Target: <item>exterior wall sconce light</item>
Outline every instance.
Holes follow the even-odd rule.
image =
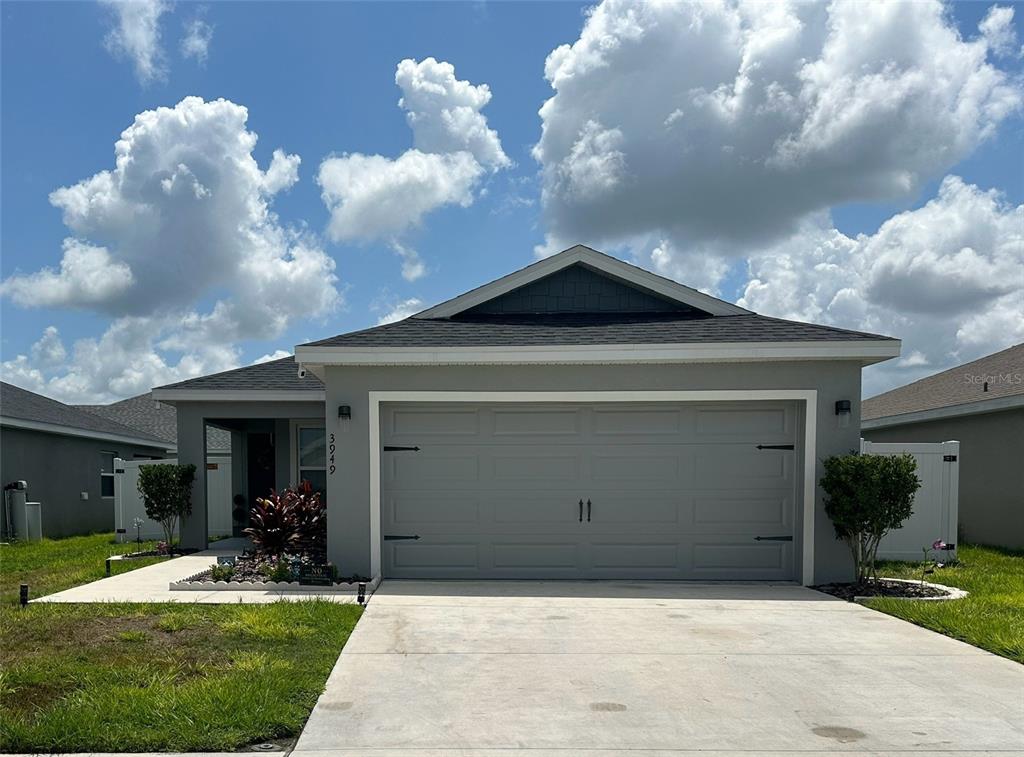
[[[849,428],[850,418],[852,414],[852,406],[850,400],[839,400],[835,402],[835,413],[838,417],[838,422],[839,428]]]
[[[338,405],[338,418],[344,420],[351,420],[351,407],[348,405]]]

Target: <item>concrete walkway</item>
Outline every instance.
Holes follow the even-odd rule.
[[[793,585],[705,585],[660,583],[478,582],[385,582],[377,591],[346,646],[293,752],[297,757],[364,755],[609,755],[641,751],[645,756],[699,752],[703,755],[892,753],[1024,754],[1024,667],[888,616]]]
[[[214,548],[191,555],[181,556],[41,597],[32,601],[44,603],[143,602],[155,602],[257,604],[317,597],[341,603],[355,603],[355,596],[349,593],[306,591],[285,592],[271,591],[170,591],[169,584],[203,571],[215,564],[219,555],[241,555],[240,539],[215,542]]]

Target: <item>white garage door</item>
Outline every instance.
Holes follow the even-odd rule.
[[[747,402],[743,403],[572,404],[394,404],[381,406],[381,506],[384,576],[410,578],[596,578],[738,580],[793,580],[799,418],[795,402]]]

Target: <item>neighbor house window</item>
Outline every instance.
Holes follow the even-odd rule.
[[[105,498],[113,498],[115,493],[114,478],[114,459],[118,453],[114,452],[100,452],[101,460],[101,496]]]
[[[298,481],[309,481],[313,490],[320,492],[322,497],[326,497],[326,458],[325,427],[315,425],[299,425],[297,429],[298,473]]]

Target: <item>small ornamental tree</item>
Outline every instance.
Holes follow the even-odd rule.
[[[837,538],[846,541],[852,551],[858,585],[877,577],[875,565],[878,547],[883,537],[890,531],[901,527],[911,515],[914,495],[921,485],[916,475],[916,460],[909,454],[892,456],[852,454],[828,457],[824,462],[825,474],[820,483],[826,494],[825,511],[833,522]]]
[[[169,549],[173,550],[173,536],[179,521],[191,514],[191,489],[195,476],[196,466],[191,464],[140,465],[137,488],[143,500],[147,517],[161,523]]]

